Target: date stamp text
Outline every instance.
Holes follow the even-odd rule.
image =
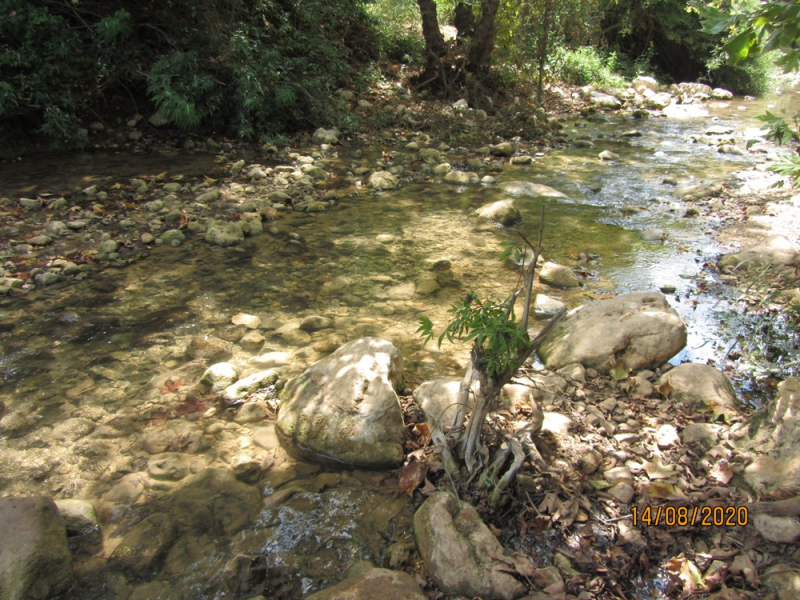
[[[631,507],[632,526],[665,527],[691,527],[695,526],[708,527],[714,526],[737,527],[747,526],[749,519],[748,507],[744,506],[651,506]]]

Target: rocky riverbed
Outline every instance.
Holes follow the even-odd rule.
[[[516,227],[534,229],[542,202],[549,211],[545,251],[550,263],[537,287],[540,317],[621,291],[665,291],[676,305],[679,322],[719,297],[704,298],[704,285],[732,285],[740,270],[717,276],[718,245],[707,243],[722,227],[724,243],[760,244],[768,232],[728,233],[772,226],[796,243],[792,194],[768,191],[770,174],[746,167],[772,150],[745,143],[754,133],[723,123],[740,101],[694,85],[666,92],[645,80],[619,98],[586,89],[583,120],[553,119],[540,141],[483,138],[480,145],[451,144],[413,129],[430,115],[458,129],[460,140],[475,137],[492,117],[459,104],[443,107],[405,97],[340,98],[365,114],[386,115],[381,131],[347,135],[327,129],[289,149],[246,150],[223,141],[207,140],[121,167],[113,143],[160,150],[141,120],[98,134],[97,165],[109,160],[108,170],[74,168],[56,178],[16,176],[3,193],[1,298],[0,477],[4,504],[0,516],[19,527],[2,529],[20,549],[62,548],[29,575],[12,578],[22,586],[46,584],[75,598],[300,597],[338,582],[349,567],[355,588],[391,581],[408,594],[495,594],[473,584],[480,569],[509,573],[496,597],[677,597],[716,592],[731,597],[791,597],[795,564],[777,544],[793,543],[794,515],[766,515],[786,521],[756,523],[755,499],[779,499],[792,494],[793,380],[781,385],[781,399],[761,398],[770,418],[754,421],[721,370],[737,377],[708,324],[688,327],[689,361],[706,362],[696,340],[710,341],[717,366],[668,364],[680,344],[643,362],[613,362],[624,348],[643,354],[629,339],[608,358],[532,365],[517,384],[533,390],[490,418],[496,439],[519,422],[543,421],[535,444],[545,464],[529,463],[499,507],[488,504],[491,488],[460,490],[504,551],[498,549],[455,584],[430,564],[437,550],[422,546],[414,510],[428,496],[444,520],[455,505],[433,492],[451,489],[431,444],[423,399],[411,397],[419,384],[438,375],[460,376],[466,363],[466,347],[424,348],[415,331],[419,315],[445,323],[449,304],[469,290],[502,295],[515,284],[516,269],[495,259]],[[404,410],[404,468],[386,471],[321,466],[292,457],[278,441],[274,421],[285,385],[298,389],[298,375],[349,341],[366,337],[390,339],[405,362],[404,377],[390,380]],[[644,520],[645,509],[667,505],[709,511],[711,527]],[[40,495],[55,499],[70,537],[61,543],[48,502],[11,500]],[[652,266],[622,274],[634,258],[674,257]],[[689,156],[702,166],[717,165],[714,177],[701,177],[681,162]],[[732,524],[715,524],[716,508],[741,507]],[[8,557],[5,573],[30,573]],[[685,118],[702,119],[691,133],[679,128]],[[648,162],[652,172],[621,170]],[[45,528],[55,536],[35,543]]]

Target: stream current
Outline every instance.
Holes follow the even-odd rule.
[[[373,193],[354,177],[350,191],[325,215],[292,213],[277,220],[273,230],[233,248],[217,248],[192,238],[179,247],[154,247],[148,257],[123,268],[108,268],[79,283],[0,300],[0,406],[21,422],[0,432],[0,494],[88,499],[97,507],[104,546],[75,547],[77,582],[68,598],[223,598],[255,590],[252,573],[264,572],[272,597],[296,597],[336,582],[353,562],[367,559],[380,566],[400,564],[412,545],[410,500],[396,496],[396,475],[355,471],[328,473],[288,457],[279,446],[269,421],[237,420],[212,403],[188,398],[185,391],[208,365],[186,355],[191,338],[214,336],[233,343],[232,361],[244,374],[264,367],[257,357],[269,352],[283,353],[282,376],[290,378],[343,342],[368,334],[390,339],[404,355],[408,388],[437,375],[460,375],[466,363],[466,346],[423,346],[416,332],[420,315],[444,327],[448,306],[472,289],[482,296],[505,297],[517,283],[517,271],[498,260],[504,241],[517,241],[516,229],[536,239],[542,202],[546,205],[543,249],[546,259],[575,268],[584,284],[571,292],[542,286],[538,290],[572,307],[613,293],[667,289],[671,304],[687,322],[690,340],[675,362],[718,360],[731,338],[721,323],[725,302],[719,299],[689,300],[702,266],[725,250],[713,239],[714,217],[684,218],[688,204],[675,193],[679,186],[723,183],[753,162],[753,155],[721,154],[704,133],[712,125],[730,125],[737,146],[756,136],[754,116],[763,111],[763,103],[736,100],[710,108],[712,116],[687,120],[655,118],[638,121],[622,116],[570,122],[564,130],[570,139],[592,140],[593,146],[552,150],[529,165],[506,165],[497,182],[529,181],[559,189],[568,199],[516,198],[523,222],[512,228],[479,225],[471,213],[480,206],[507,197],[497,185],[455,186],[440,182],[406,184],[396,191]],[[184,511],[207,507],[188,493],[186,482],[206,468],[231,469],[268,499],[287,488],[286,498],[255,507],[256,518],[241,530],[224,520],[207,530],[186,525]],[[135,526],[155,514],[165,514],[178,531],[145,567],[113,559],[113,551]],[[236,344],[245,332],[231,321],[239,312],[260,317],[264,345],[255,355]],[[330,172],[379,161],[378,153],[342,149],[321,161]],[[64,157],[60,164],[65,174],[90,183],[103,161]],[[121,166],[133,176],[153,175],[165,168],[157,161],[128,157]],[[429,296],[415,294],[415,281],[434,269],[443,285]],[[333,318],[334,327],[308,333],[297,328],[308,314]],[[665,241],[643,241],[642,231],[664,229]],[[447,154],[455,166],[469,158],[454,151]],[[604,149],[620,156],[611,162],[597,158]]]

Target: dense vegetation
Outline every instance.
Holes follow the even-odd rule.
[[[22,134],[36,132],[61,145],[85,144],[87,122],[160,112],[169,124],[187,130],[212,131],[247,139],[265,139],[284,133],[338,122],[329,95],[337,88],[365,83],[377,64],[406,63],[418,86],[444,82],[432,91],[459,97],[476,88],[487,97],[520,81],[538,81],[541,101],[541,83],[558,79],[570,84],[619,85],[624,77],[647,73],[665,80],[704,80],[745,93],[760,93],[766,86],[764,65],[751,55],[735,67],[725,63],[717,47],[729,36],[730,27],[702,31],[698,12],[688,10],[686,0],[532,0],[520,3],[510,0],[302,0],[161,0],[0,0],[0,146],[7,146]],[[446,41],[439,33],[440,24],[457,26],[458,38]]]

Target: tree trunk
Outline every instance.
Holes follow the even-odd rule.
[[[552,8],[552,0],[545,0],[544,4],[542,30],[541,36],[539,41],[538,54],[538,70],[537,93],[536,101],[537,105],[541,107],[543,100],[543,89],[544,71],[547,60],[548,48],[548,41]]]
[[[496,16],[499,6],[500,0],[482,0],[482,7],[480,20],[476,28],[472,43],[468,57],[468,70],[473,73],[478,74],[486,73],[488,70],[496,32]]]
[[[434,0],[417,0],[421,15],[423,36],[425,41],[426,53],[426,70],[431,71],[436,69],[439,59],[444,53],[445,46],[444,39],[439,27],[437,11],[437,7]]]

